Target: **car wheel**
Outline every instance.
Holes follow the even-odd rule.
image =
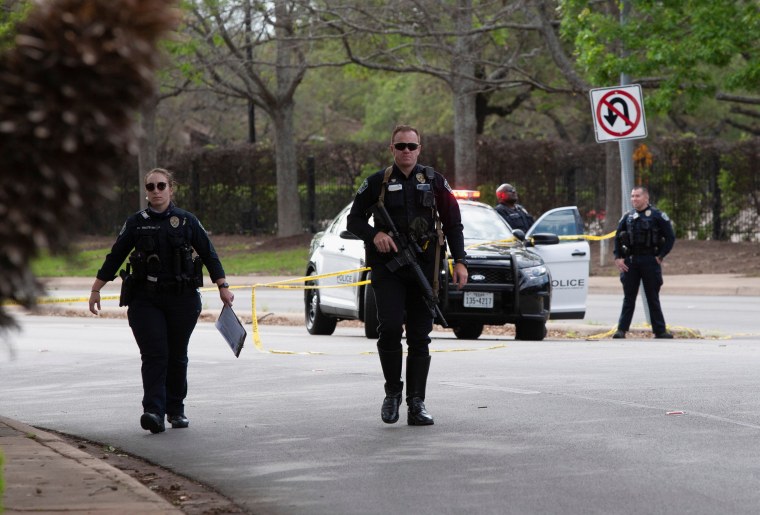
[[[305,324],[308,332],[313,335],[332,335],[337,325],[337,319],[328,317],[322,313],[320,308],[319,293],[319,289],[304,289],[305,315]],[[308,275],[316,275],[315,271],[311,270]],[[315,285],[315,282],[306,282],[310,286]]]
[[[515,323],[516,328],[515,339],[519,340],[536,341],[542,341],[546,335],[546,325],[545,321],[537,320],[520,320]]]
[[[378,326],[377,306],[374,291],[371,284],[366,284],[364,291],[364,329],[366,338],[371,339],[376,339],[379,337]],[[368,274],[367,279],[372,278]]]
[[[484,325],[476,323],[469,322],[465,322],[460,324],[459,326],[453,328],[453,332],[458,339],[477,339],[482,333]]]

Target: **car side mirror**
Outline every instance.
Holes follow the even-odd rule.
[[[519,240],[519,241],[524,242],[525,240],[525,232],[521,229],[516,229],[512,231],[513,236]]]
[[[536,233],[531,236],[533,245],[552,245],[559,244],[560,240],[558,235],[551,233]]]
[[[339,233],[339,237],[343,239],[355,240],[359,240],[360,238],[355,235],[347,230],[344,230]]]

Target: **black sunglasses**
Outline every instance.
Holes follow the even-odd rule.
[[[155,190],[156,188],[160,191],[161,191],[165,190],[168,184],[165,182],[160,182],[156,183],[146,183],[145,186],[146,190],[151,192]]]
[[[420,145],[416,143],[407,143],[399,142],[399,143],[392,144],[396,150],[402,151],[407,148],[411,151],[413,151],[417,149]]]

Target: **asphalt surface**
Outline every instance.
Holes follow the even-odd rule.
[[[66,444],[56,436],[18,421],[0,416],[0,448],[4,456],[4,468],[5,488],[2,503],[6,513],[57,513],[61,512],[82,513],[180,513],[177,509],[148,488],[117,469]],[[701,276],[666,276],[663,294],[698,295],[708,292],[712,295],[737,295],[760,296],[760,279],[721,275]],[[621,293],[618,279],[591,277],[589,289],[591,293]],[[91,280],[58,280],[59,287],[88,291]],[[625,468],[625,460],[643,459],[630,450],[624,453],[619,465]],[[559,397],[555,408],[560,414],[573,408]],[[230,278],[230,284],[248,284],[253,278]],[[547,481],[547,478],[528,476],[525,481]],[[472,448],[472,452],[482,452],[487,463],[487,449]],[[255,278],[256,283],[265,283],[277,278]],[[439,453],[447,453],[444,445],[430,450]],[[469,385],[451,384],[452,388],[466,389]],[[626,435],[625,421],[621,421],[621,435]],[[596,326],[587,329],[598,334],[600,328]],[[738,460],[741,456],[740,450],[732,449]],[[673,457],[680,463],[689,456]],[[561,484],[547,485],[547,488],[562,488]],[[550,450],[553,442],[545,441],[544,445]],[[237,310],[241,317],[246,312],[242,307]],[[591,492],[597,487],[589,483],[588,487]],[[574,324],[575,329],[582,328],[584,324]],[[679,499],[665,500],[662,502],[679,502]],[[746,506],[734,506],[743,512]],[[621,442],[605,442],[609,445],[616,445]],[[518,409],[531,409],[528,404]],[[578,440],[576,445],[587,445]],[[529,506],[525,505],[526,512],[530,512]],[[617,403],[611,402],[612,410]],[[622,400],[617,405],[626,405]],[[521,392],[526,396],[531,392]]]

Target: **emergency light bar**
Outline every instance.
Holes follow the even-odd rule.
[[[451,190],[455,198],[460,199],[472,200],[476,200],[480,198],[480,192],[476,190]]]

